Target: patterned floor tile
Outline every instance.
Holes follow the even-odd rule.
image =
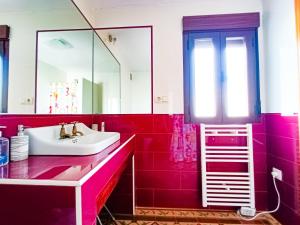
[[[232,211],[219,211],[197,210],[175,209],[168,209],[146,208],[136,208],[136,215],[134,220],[118,220],[119,225],[235,225],[239,224],[258,225],[281,225],[278,221],[268,214],[264,215],[253,221],[243,221],[240,217],[236,212]]]

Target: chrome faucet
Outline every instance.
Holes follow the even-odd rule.
[[[72,132],[72,136],[75,137],[73,136],[78,136],[78,134],[81,136],[85,135],[83,133],[83,132],[77,130],[77,126],[75,125],[79,122],[75,121],[71,123],[73,124]]]
[[[66,131],[65,127],[66,123],[62,123],[58,124],[61,125],[60,134],[60,139],[65,139],[73,137],[71,135],[66,133]]]

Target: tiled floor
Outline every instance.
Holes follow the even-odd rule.
[[[246,224],[250,225],[254,224],[265,225],[282,225],[277,221],[270,215],[264,215],[253,221],[244,221],[238,216],[236,212],[230,211],[215,211],[193,210],[164,209],[141,208],[136,209],[136,216],[133,218],[127,218],[125,217],[117,219],[117,224],[120,225],[225,225]]]

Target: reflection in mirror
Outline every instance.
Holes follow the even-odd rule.
[[[42,114],[75,114],[82,113],[87,114],[92,113],[92,89],[93,73],[92,68],[93,64],[92,60],[93,48],[93,36],[94,34],[92,30],[70,30],[68,31],[38,32],[37,82],[36,107],[36,112]]]
[[[35,91],[35,68],[36,46],[36,32],[39,30],[73,29],[91,28],[70,0],[15,0],[11,1],[5,0],[0,0],[0,17],[1,25],[7,25],[10,27],[9,44],[9,62],[8,113],[34,113]]]
[[[93,112],[97,114],[120,114],[120,106],[121,98],[120,94],[121,90],[120,81],[120,65],[116,58],[112,54],[99,37],[95,34],[94,51],[94,75],[93,98]]]
[[[121,106],[120,113],[125,114],[152,113],[152,89],[151,52],[151,27],[134,27],[128,28],[95,29],[96,31],[117,60],[120,64],[121,78]],[[102,113],[116,113],[118,101],[114,99],[117,95],[117,91],[115,88],[113,96],[111,93],[111,101],[106,103],[107,105],[107,111],[103,109]],[[116,76],[112,74],[116,72],[116,64],[111,64],[107,61],[106,65],[110,67],[112,72],[111,73],[111,84],[117,84]],[[95,69],[95,76],[97,70],[100,70],[101,65],[98,61],[100,57],[95,54],[95,64],[99,63],[99,68]],[[94,112],[101,113],[101,110]]]

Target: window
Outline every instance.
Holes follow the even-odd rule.
[[[8,41],[9,26],[1,26],[0,24],[0,89],[0,113],[5,113],[7,112],[8,98],[8,46],[9,48]]]
[[[252,14],[237,14],[229,15],[189,17],[184,17],[184,49],[185,113],[185,122],[222,123],[239,123],[252,122],[256,121],[260,112],[259,78],[258,71],[257,23],[255,18],[259,18],[259,14],[254,13]],[[252,17],[250,26],[240,22],[242,17]],[[238,25],[232,22],[232,18],[236,19]]]

